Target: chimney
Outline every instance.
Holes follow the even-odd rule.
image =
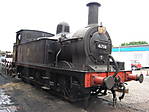
[[[91,2],[86,5],[89,7],[88,20],[88,25],[93,24],[98,24],[98,7],[102,6],[98,3],[96,2]]]

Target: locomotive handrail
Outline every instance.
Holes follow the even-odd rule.
[[[111,55],[109,55],[109,57],[113,62],[115,65],[115,70],[116,70],[113,76],[114,78],[116,76],[119,71],[118,64],[117,63]]]

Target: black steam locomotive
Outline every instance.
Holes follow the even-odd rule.
[[[125,89],[124,82],[132,80],[137,80],[141,82],[143,81],[143,75],[132,75],[131,71],[120,71],[119,65],[110,54],[111,54],[112,44],[111,39],[106,29],[102,25],[98,25],[98,8],[101,4],[94,2],[86,4],[89,7],[88,26],[78,31],[71,36],[70,36],[69,32],[70,28],[67,23],[63,22],[57,25],[57,30],[56,35],[49,33],[40,31],[32,30],[21,30],[16,33],[16,43],[14,44],[13,55],[13,65],[16,69],[16,73],[22,80],[27,81],[34,82],[44,88],[48,88],[51,92],[55,94],[63,97],[71,101],[81,100],[84,99],[88,99],[92,95],[106,95],[107,90],[111,90],[113,94],[113,98],[114,104],[116,101],[116,91],[123,91],[122,96],[119,97],[120,101],[124,97]]]

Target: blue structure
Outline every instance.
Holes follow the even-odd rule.
[[[135,46],[121,47],[116,47],[112,48],[112,52],[125,52],[138,51],[149,51],[149,45],[143,45],[139,46]]]

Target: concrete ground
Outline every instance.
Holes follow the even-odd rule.
[[[0,112],[149,112],[149,76],[145,76],[145,81],[141,84],[137,82],[133,81],[129,82],[127,87],[129,88],[129,92],[121,102],[117,100],[117,104],[116,107],[112,107],[112,96],[110,92],[107,96],[96,98],[91,98],[89,106],[87,110],[82,109],[82,104],[81,102],[73,103],[73,104],[58,98],[51,95],[47,92],[33,86],[29,84],[27,84],[18,79],[15,79],[10,77],[3,74],[1,74],[0,77]],[[120,95],[119,93],[116,94]]]

